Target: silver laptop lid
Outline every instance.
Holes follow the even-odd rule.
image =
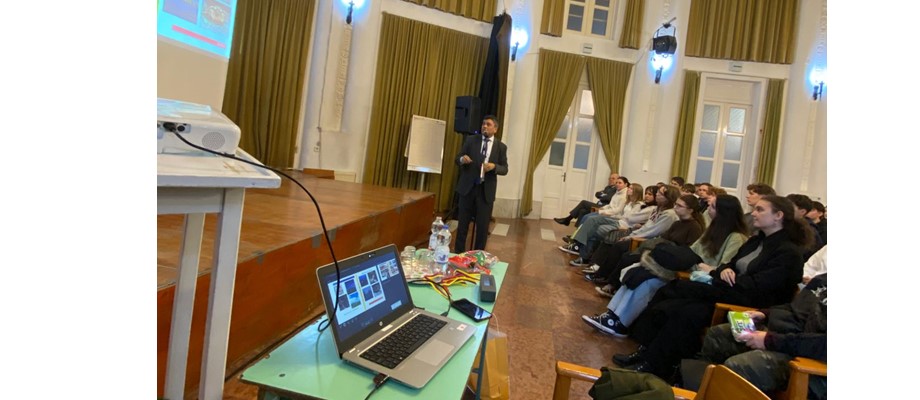
[[[336,270],[334,264],[329,264],[317,269],[317,277],[339,356],[414,308],[405,277],[400,262],[396,246],[391,244],[374,250],[359,254],[339,262],[338,295],[336,291]]]

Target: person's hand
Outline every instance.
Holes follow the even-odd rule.
[[[764,340],[766,333],[765,331],[755,331],[753,332],[743,332],[738,335],[738,340],[744,343],[749,347],[753,349],[765,350]]]
[[[468,155],[463,155],[460,159],[461,163],[464,164],[468,164],[473,161],[472,160]]]
[[[764,319],[767,317],[762,312],[758,311],[746,311],[745,314],[753,320],[759,321]]]
[[[621,242],[632,240],[631,239],[631,238],[627,236],[628,237],[623,237],[619,239],[617,240]]]
[[[807,285],[813,277],[805,276],[804,276],[802,280],[802,283]]]
[[[484,165],[483,163],[484,172],[488,172],[496,168],[494,163],[485,163]]]
[[[710,272],[714,270],[715,270],[715,268],[705,263],[698,263],[696,268],[700,271],[705,272]]]
[[[721,272],[720,277],[723,281],[729,284],[729,286],[733,286],[735,283],[735,273],[732,269],[728,268],[726,268]]]

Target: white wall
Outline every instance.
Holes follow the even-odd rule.
[[[203,52],[167,39],[157,38],[157,97],[168,98],[209,105],[215,110],[221,110],[226,79],[227,67],[227,60],[221,57]]]

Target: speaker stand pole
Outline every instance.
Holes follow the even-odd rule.
[[[424,191],[424,187],[426,174],[423,172],[419,172],[420,176],[420,177],[418,185],[418,191]]]

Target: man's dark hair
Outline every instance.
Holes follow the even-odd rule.
[[[697,186],[691,183],[686,183],[681,186],[681,190],[691,193],[695,193]]]
[[[495,123],[496,127],[500,126],[500,124],[496,116],[489,114],[490,115],[486,115],[482,118],[483,120],[483,121],[488,119],[493,121]]]
[[[756,193],[762,196],[771,195],[776,195],[775,190],[770,186],[766,184],[762,183],[755,183],[748,185],[746,189],[751,192]]]
[[[785,197],[788,199],[797,207],[802,210],[810,211],[814,208],[812,200],[808,196],[801,194],[790,194]]]
[[[681,186],[684,185],[685,181],[686,180],[682,177],[678,176],[675,176],[671,178],[671,181],[673,181],[677,183],[677,186]]]

